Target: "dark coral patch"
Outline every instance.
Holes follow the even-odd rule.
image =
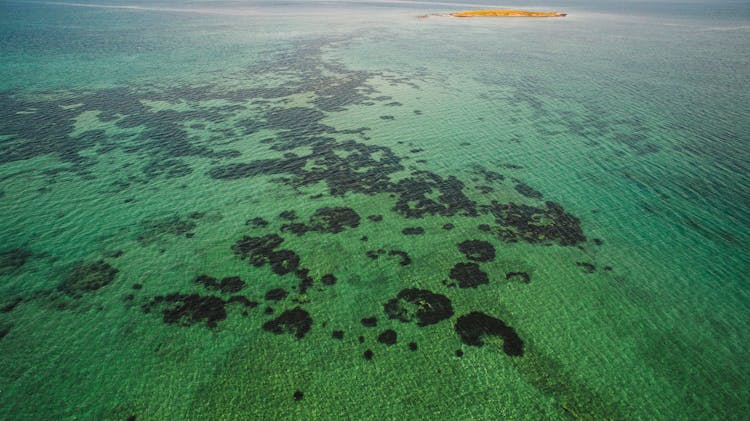
[[[452,175],[445,179],[436,174],[424,171],[414,171],[411,177],[400,180],[388,190],[397,193],[399,197],[393,209],[408,218],[421,218],[428,214],[433,215],[452,216],[459,214],[466,216],[477,216],[476,203],[468,198],[463,191],[465,185]],[[435,189],[438,193],[436,199],[431,198],[436,194]]]
[[[246,221],[245,225],[249,226],[258,227],[256,228],[266,227],[269,223],[268,221],[260,217],[256,217]]]
[[[467,240],[457,245],[458,249],[465,255],[467,259],[480,262],[488,262],[494,260],[495,256],[495,248],[488,242],[480,240]]]
[[[245,236],[232,245],[232,249],[236,255],[243,259],[248,258],[249,262],[257,267],[263,266],[265,264],[270,264],[272,271],[278,275],[284,275],[289,273],[293,273],[300,279],[299,289],[300,293],[305,293],[308,288],[313,285],[313,280],[309,275],[309,270],[304,268],[300,268],[300,257],[294,251],[286,249],[274,250],[285,241],[281,237],[275,234],[268,234],[262,237],[257,237]]]
[[[294,272],[299,268],[300,258],[295,252],[287,249],[280,250],[271,252],[268,256],[272,271],[278,275],[282,275]]]
[[[3,313],[7,313],[13,311],[19,304],[23,302],[23,299],[20,297],[16,297],[6,304],[2,305],[2,307],[0,307],[0,312]]]
[[[324,182],[328,185],[331,195],[342,196],[349,192],[368,194],[391,193],[397,200],[393,210],[409,218],[419,218],[430,215],[452,216],[458,214],[469,216],[477,216],[476,203],[468,198],[464,192],[464,184],[454,176],[444,178],[428,171],[412,171],[409,177],[400,179],[397,183],[390,180],[391,175],[404,169],[399,158],[389,148],[358,143],[353,141],[337,142],[329,138],[303,137],[302,142],[309,141],[313,150],[309,155],[299,156],[289,153],[282,158],[262,160],[246,163],[236,163],[210,169],[209,176],[219,179],[236,179],[261,175],[289,174],[289,177],[276,179],[294,188]],[[300,138],[291,138],[288,143],[289,148],[300,146]],[[284,141],[277,140],[272,148],[288,148]]]
[[[328,286],[333,285],[335,284],[337,280],[335,276],[332,274],[324,274],[321,279],[321,283]]]
[[[370,360],[373,358],[373,351],[369,349],[366,349],[363,355],[365,359],[369,361]]]
[[[197,226],[195,220],[191,218],[184,219],[176,215],[153,219],[146,219],[141,222],[141,233],[136,239],[143,244],[150,244],[160,240],[166,236],[170,235],[177,236],[181,236],[192,231]]]
[[[428,290],[412,289],[405,289],[400,291],[396,298],[390,300],[384,304],[384,312],[391,319],[397,319],[403,322],[412,322],[416,317],[418,326],[425,326],[437,323],[443,320],[450,318],[453,314],[453,309],[450,301],[446,296],[434,293]]]
[[[301,157],[293,154],[287,154],[283,158],[263,160],[246,163],[229,164],[221,167],[215,167],[208,172],[211,177],[219,179],[236,179],[260,175],[289,174],[293,177],[280,180],[293,187],[316,184],[322,181],[327,184],[331,195],[342,196],[348,192],[371,194],[388,191],[390,186],[389,175],[403,169],[399,162],[399,158],[388,148],[372,145],[366,145],[352,141],[338,142],[328,138],[311,138],[307,138],[313,150],[310,154]],[[300,138],[292,138],[288,143],[290,147],[300,147]],[[273,148],[283,148],[287,146],[276,141]],[[308,163],[315,165],[309,168]]]
[[[530,275],[526,272],[510,272],[506,274],[506,280],[518,280],[522,282],[527,284],[530,283],[531,279]]]
[[[285,232],[291,232],[298,235],[303,235],[310,231],[321,233],[339,233],[348,228],[355,228],[359,226],[360,222],[360,217],[353,209],[344,207],[325,207],[317,210],[310,218],[308,224],[296,223],[283,225],[281,229]]]
[[[494,216],[498,225],[496,233],[500,239],[510,242],[521,240],[531,243],[545,243],[556,242],[563,246],[572,246],[586,240],[581,228],[579,219],[565,212],[559,204],[549,201],[545,202],[545,209],[527,205],[518,205],[513,203],[503,204],[493,201],[491,205],[485,206],[481,209]]]
[[[302,391],[296,390],[293,395],[293,399],[296,401],[299,401],[303,399],[304,398],[304,394]]]
[[[529,198],[536,199],[542,199],[543,197],[542,193],[534,189],[522,182],[515,180],[518,182],[515,186],[515,190],[524,196]]]
[[[284,288],[276,288],[268,291],[265,295],[265,299],[271,301],[278,301],[282,300],[287,297],[288,293]]]
[[[193,212],[188,213],[187,217],[191,219],[201,219],[206,216],[206,212],[193,211]]]
[[[445,230],[451,230],[455,228],[455,225],[451,223],[445,223],[442,228]]]
[[[175,324],[179,324],[183,326],[189,326],[201,322],[205,322],[208,327],[212,328],[216,326],[218,322],[227,319],[227,314],[225,308],[225,302],[220,298],[212,296],[201,296],[197,294],[184,294],[175,293],[164,296],[156,296],[151,302],[144,306],[144,311],[148,313],[155,307],[161,308],[164,323]]]
[[[383,216],[381,215],[377,215],[370,215],[366,218],[369,220],[373,222],[379,222],[383,220]]]
[[[204,286],[207,290],[214,291],[218,289],[218,283],[216,278],[206,275],[201,275],[197,276],[193,283],[199,284]]]
[[[308,312],[299,307],[293,308],[295,309],[285,311],[278,317],[265,323],[262,328],[265,330],[277,334],[287,333],[293,335],[298,339],[302,339],[310,329],[313,323],[313,321]]]
[[[593,264],[588,262],[576,262],[576,265],[582,268],[583,268],[584,272],[588,274],[595,272],[596,268],[597,267]]]
[[[228,293],[234,293],[238,292],[244,288],[246,284],[239,277],[235,276],[233,277],[226,277],[221,280],[219,284],[219,288],[221,292],[225,294]]]
[[[251,264],[258,267],[268,263],[269,257],[275,248],[281,245],[284,240],[279,236],[275,234],[269,234],[262,237],[257,237],[245,236],[233,245],[232,249],[236,255],[243,259],[248,257]]]
[[[500,336],[503,340],[503,351],[510,356],[519,356],[523,355],[523,342],[512,327],[505,324],[502,320],[492,317],[480,312],[474,311],[470,313],[459,317],[455,325],[455,332],[460,335],[462,342],[468,345],[480,347],[484,345],[482,337],[487,335],[494,336]]]
[[[110,284],[113,280],[118,272],[118,270],[102,260],[90,263],[81,263],[75,266],[69,275],[59,287],[60,290],[70,295],[78,297],[85,293],[97,290]]]
[[[400,259],[399,264],[402,266],[407,266],[411,263],[411,259],[407,252],[402,251],[398,250],[392,250],[388,251],[381,249],[376,250],[370,250],[365,253],[369,258],[373,260],[377,260],[380,256],[386,254],[390,256],[397,257]]]
[[[389,256],[397,256],[401,259],[400,260],[399,264],[402,266],[406,266],[410,264],[411,263],[411,259],[407,253],[403,251],[395,250],[391,250],[387,252]]]
[[[418,347],[417,343],[415,342],[411,342],[408,344],[408,348],[412,351],[417,351]]]
[[[334,330],[332,333],[332,338],[341,340],[342,339],[344,338],[344,331],[340,330]]]
[[[105,254],[105,257],[112,258],[118,258],[125,254],[123,250],[115,250]],[[0,259],[1,261],[1,257]]]
[[[377,341],[384,344],[389,346],[397,343],[397,334],[394,330],[390,329],[384,331],[377,337]]]
[[[279,214],[279,218],[287,220],[292,221],[297,219],[297,215],[295,211],[293,210],[286,210],[288,211],[283,211]]]
[[[304,294],[313,284],[314,280],[309,274],[309,269],[299,269],[295,271],[295,274],[299,280],[298,288],[300,294]]]
[[[477,186],[477,190],[482,194],[488,194],[494,191],[495,190],[493,187],[489,186],[481,185],[483,186]]]
[[[238,296],[233,296],[229,298],[226,302],[228,304],[233,303],[237,303],[241,304],[247,308],[254,308],[258,306],[260,304],[256,301],[252,301],[250,300],[246,297],[237,295]]]
[[[460,357],[459,358],[463,356],[464,354],[463,350],[459,349],[458,348],[455,352],[456,357]]]
[[[188,238],[194,238],[195,234],[196,233],[190,232],[189,232],[185,234],[185,237]]]
[[[484,168],[480,166],[475,166],[475,172],[483,177],[487,182],[491,183],[498,182],[502,182],[505,178],[505,176],[501,174]]]
[[[424,228],[420,227],[409,227],[403,229],[402,232],[405,235],[420,235],[424,234]]]
[[[214,133],[212,139],[222,139],[243,133],[254,133],[265,127],[280,132],[272,141],[272,148],[280,150],[320,142],[321,135],[336,131],[321,123],[325,111],[341,110],[347,105],[368,103],[367,93],[374,90],[366,83],[374,74],[359,71],[353,72],[335,68],[336,74],[322,76],[315,70],[325,66],[321,59],[311,56],[320,51],[320,44],[304,47],[311,53],[304,54],[294,51],[294,60],[281,59],[285,64],[280,67],[266,63],[252,70],[262,74],[282,72],[299,72],[299,80],[272,87],[247,87],[239,90],[218,92],[210,87],[197,87],[147,91],[124,88],[103,89],[60,99],[34,102],[17,98],[15,94],[7,93],[0,95],[0,131],[9,138],[0,145],[0,162],[10,162],[53,153],[80,173],[95,162],[96,158],[80,154],[81,150],[96,147],[99,154],[115,149],[138,154],[149,161],[144,171],[148,178],[163,174],[171,177],[187,174],[191,169],[177,157],[194,156],[220,158],[237,156],[240,152],[226,150],[215,153],[187,130],[188,126]],[[141,100],[169,100],[181,97],[196,101],[222,98],[231,101],[253,102],[264,107],[263,117],[239,119],[233,127],[214,128],[212,122],[224,121],[246,106],[236,105],[185,110],[150,110]],[[104,130],[89,130],[80,134],[75,131],[75,119],[82,111],[100,111],[99,118],[123,128],[138,128],[140,133],[130,142],[113,142]],[[298,107],[284,108],[268,107],[269,100],[306,92],[315,92],[314,107]],[[358,159],[342,158],[355,169]],[[302,66],[288,64],[301,59]],[[313,170],[311,175],[319,175],[322,170]],[[361,134],[362,128],[348,131]],[[334,173],[335,167],[323,171]],[[20,113],[31,109],[35,112]]]
[[[476,288],[481,285],[489,283],[489,278],[486,272],[481,271],[478,264],[474,263],[458,263],[450,270],[450,278],[458,281],[458,286],[461,288]]]
[[[359,226],[360,222],[360,217],[353,209],[342,207],[320,208],[312,216],[309,223],[315,232],[320,232],[337,233],[341,232],[346,228],[355,228]]]
[[[369,327],[373,327],[377,326],[377,318],[375,317],[368,317],[361,319],[362,326]]]

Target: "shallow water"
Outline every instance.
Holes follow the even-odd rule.
[[[749,231],[750,13],[744,3],[658,3],[538,5],[570,13],[565,19],[456,19],[418,16],[480,6],[432,2],[41,2],[11,1],[0,4],[0,414],[3,419],[177,419],[423,418],[480,419],[600,418],[741,419],[750,409],[748,258]]]

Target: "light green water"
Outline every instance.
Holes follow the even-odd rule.
[[[9,2],[0,5],[0,278],[0,418],[7,419],[619,419],[745,419],[748,413],[748,228],[749,96],[748,12],[742,4],[722,3],[707,13],[700,3],[626,10],[599,5],[535,6],[569,12],[565,19],[457,19],[417,16],[472,7],[421,3],[101,3],[85,5]],[[435,295],[398,301],[406,313],[388,311],[388,302],[410,289],[429,291],[450,301],[451,312],[443,312]],[[197,276],[240,277],[244,284],[229,292],[195,283]],[[487,260],[463,253],[458,245],[469,239],[490,245],[495,255]],[[483,346],[459,335],[473,311],[492,317],[476,324]],[[272,321],[293,314],[309,316],[312,325],[282,325],[275,334]],[[274,234],[283,242],[255,250],[256,267],[248,242]],[[393,346],[377,341],[388,328],[398,335]],[[278,303],[264,296],[277,287],[289,293]],[[455,279],[462,268],[474,268],[467,279]],[[420,314],[439,318],[421,327]],[[367,317],[377,317],[375,328],[362,324]],[[418,227],[424,232],[406,236],[403,230]],[[238,296],[259,305],[246,307]]]

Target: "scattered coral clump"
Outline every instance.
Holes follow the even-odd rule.
[[[480,347],[484,345],[483,337],[488,336],[497,336],[503,338],[503,350],[507,355],[514,356],[519,356],[523,355],[523,342],[512,327],[508,326],[501,320],[476,311],[459,317],[455,324],[455,332],[460,335],[462,342],[468,345]]]
[[[416,319],[418,326],[425,326],[438,323],[451,317],[454,314],[451,302],[446,296],[426,290],[416,289],[411,288],[400,291],[397,296],[384,304],[384,311],[389,319],[394,319],[404,322],[410,322]]]
[[[274,319],[265,323],[262,328],[265,330],[277,334],[289,333],[298,339],[302,339],[310,329],[313,323],[313,321],[308,312],[299,307],[297,307],[291,310],[284,311],[281,315]]]
[[[95,291],[110,284],[114,279],[118,270],[102,260],[90,263],[80,263],[76,265],[65,280],[59,285],[59,289],[67,294],[75,297],[79,297],[86,293]]]

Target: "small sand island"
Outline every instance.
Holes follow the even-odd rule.
[[[451,13],[450,16],[457,17],[564,17],[568,14],[555,12],[545,12],[529,11],[509,9],[495,9],[493,10],[474,10]]]
[[[431,16],[445,16],[465,18],[470,17],[564,17],[568,15],[565,13],[559,13],[555,11],[550,12],[530,11],[511,9],[492,9],[490,10],[475,10],[463,11],[447,14],[435,14]],[[419,18],[427,18],[429,15],[421,16]]]

